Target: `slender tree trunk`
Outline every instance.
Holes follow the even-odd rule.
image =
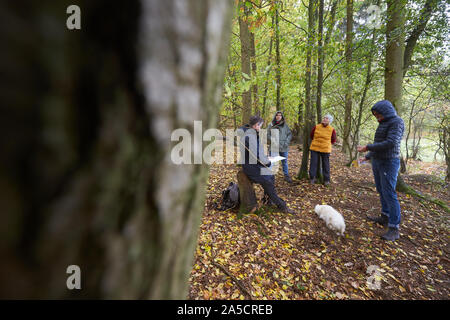
[[[367,59],[367,69],[365,82],[364,86],[363,91],[359,105],[358,116],[355,131],[355,135],[352,146],[351,150],[355,150],[354,155],[350,158],[349,166],[353,160],[357,159],[358,155],[358,151],[356,149],[357,145],[359,145],[360,137],[360,130],[362,118],[363,110],[370,84],[372,80],[372,65],[374,56],[376,35],[376,29],[374,29],[370,46],[370,50]]]
[[[238,126],[237,119],[237,111],[236,109],[237,103],[236,99],[237,101],[235,90],[232,90],[230,99],[231,101],[231,109],[233,116],[233,125],[235,130],[236,130]],[[228,64],[228,68],[227,68],[230,79],[233,79],[236,87],[237,83],[235,72],[232,73]]]
[[[242,73],[246,74],[251,79],[251,38],[249,28],[247,21],[248,15],[248,9],[245,5],[245,1],[241,0],[240,3],[241,8],[243,8],[244,15],[239,17],[240,34],[241,50],[241,69]],[[242,123],[244,124],[248,123],[252,110],[252,104],[251,87],[249,90],[242,92]],[[250,81],[247,79],[243,76],[244,81]]]
[[[204,194],[208,170],[205,165],[175,165],[171,160],[171,150],[174,144],[170,139],[173,129],[182,128],[193,134],[193,120],[202,120],[204,128],[214,127],[217,122],[232,9],[229,1],[185,1],[180,5],[174,1],[148,1],[114,2],[101,0],[78,2],[82,9],[82,30],[55,32],[54,26],[65,22],[60,19],[66,8],[59,2],[45,0],[34,4],[10,6],[0,5],[3,18],[15,22],[10,28],[0,30],[0,39],[3,44],[2,61],[10,66],[3,75],[10,87],[2,97],[2,105],[9,113],[8,117],[1,117],[2,156],[0,161],[0,186],[2,198],[2,213],[0,255],[0,298],[30,298],[187,299],[188,284],[204,202]],[[67,290],[68,265],[78,265],[81,270],[81,290]],[[18,137],[8,143],[7,137]]]
[[[346,46],[345,50],[346,70],[345,78],[346,80],[345,105],[344,123],[343,144],[342,150],[351,157],[350,136],[351,129],[352,125],[352,67],[351,69],[352,62],[352,58],[353,26],[353,0],[347,0],[347,12],[346,35]]]
[[[441,132],[440,137],[442,144],[446,163],[447,167],[446,181],[450,183],[450,119],[448,114],[442,118],[440,129]]]
[[[415,46],[420,36],[424,30],[430,18],[432,13],[436,8],[440,0],[427,0],[423,8],[419,14],[419,22],[413,30],[406,41],[406,45],[403,60],[403,77],[404,77],[411,63],[411,59],[414,51]]]
[[[316,105],[317,117],[318,123],[322,118],[322,110],[321,105],[322,93],[323,77],[324,59],[323,36],[323,26],[324,4],[324,0],[319,0],[319,10],[318,19],[319,19],[318,26],[318,51],[317,74],[317,88]]]
[[[271,37],[269,47],[269,52],[267,62],[267,67],[265,73],[265,77],[266,77],[264,85],[264,93],[263,98],[262,113],[263,119],[266,119],[267,113],[266,115],[267,96],[268,88],[269,78],[271,67],[272,52],[273,42],[273,37]],[[273,24],[273,20],[272,18],[272,22]]]
[[[279,19],[279,3],[278,0],[276,5],[275,20],[275,40],[276,62],[276,108],[277,110],[281,110],[281,68],[280,47],[280,40]]]
[[[298,112],[297,123],[298,143],[302,145],[303,147],[304,139],[304,128],[305,124],[304,117],[304,100],[300,95],[299,99]]]
[[[336,21],[335,16],[336,18],[336,14],[337,8],[341,0],[334,0],[334,1],[332,4],[330,11],[330,17],[327,29],[327,32],[325,37],[324,46],[325,47],[327,46],[331,38],[331,35],[333,31]]]
[[[257,70],[256,57],[255,40],[254,33],[250,33],[251,55],[251,63],[252,73],[251,77],[254,82],[252,86],[253,100],[252,98],[253,104],[253,113],[261,116],[261,112],[259,108],[258,88],[257,81]]]
[[[305,112],[303,138],[304,136],[303,147],[303,152],[301,166],[298,174],[298,178],[303,179],[308,178],[308,164],[309,156],[310,134],[311,129],[312,131],[313,124],[312,120],[314,116],[313,115],[311,104],[311,73],[312,49],[314,45],[314,12],[316,5],[316,0],[310,0],[308,7],[308,43],[306,53],[305,87]]]

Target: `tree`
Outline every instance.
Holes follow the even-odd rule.
[[[263,97],[262,114],[262,118],[265,119],[266,117],[266,112],[267,96],[269,80],[270,71],[271,71],[272,52],[273,44],[273,36],[271,36],[269,46],[269,50],[267,60],[267,64],[265,72],[264,92]],[[272,18],[272,25],[274,22],[274,18]]]
[[[308,6],[308,36],[306,52],[306,59],[305,82],[305,104],[304,108],[305,112],[303,132],[303,152],[301,166],[298,175],[298,179],[303,179],[308,177],[308,169],[309,150],[310,140],[309,136],[313,126],[313,115],[311,103],[311,74],[312,68],[311,64],[312,56],[312,50],[314,43],[314,13],[316,5],[316,0],[310,0]]]
[[[258,86],[256,79],[257,79],[257,73],[256,54],[255,41],[255,37],[253,32],[250,33],[250,37],[251,51],[250,49],[251,57],[251,65],[252,73],[251,77],[253,81],[252,88],[253,99],[252,97],[253,104],[253,113],[256,114],[260,115],[259,105]]]
[[[427,0],[424,6],[418,15],[418,19],[419,23],[415,27],[408,37],[406,41],[406,45],[404,53],[403,62],[403,75],[404,77],[411,63],[412,56],[414,51],[414,49],[420,36],[424,31],[427,24],[433,12],[436,8],[440,0]]]
[[[322,110],[321,106],[322,96],[323,74],[324,62],[323,34],[324,7],[324,0],[319,0],[318,25],[318,51],[317,60],[318,58],[317,65],[317,89],[316,102],[317,120],[321,122],[322,116]]]
[[[346,85],[345,92],[345,107],[344,124],[343,143],[342,150],[346,153],[351,157],[350,133],[352,124],[351,122],[352,118],[352,67],[351,69],[352,62],[352,58],[353,28],[353,0],[347,0],[347,5],[346,10],[347,14],[346,29],[345,52],[345,61],[346,59],[345,72]]]
[[[204,128],[215,126],[221,97],[231,6],[229,1],[184,1],[181,6],[172,1],[138,1],[114,3],[99,0],[79,2],[82,10],[82,29],[78,31],[55,32],[54,25],[65,27],[63,4],[47,1],[26,5],[0,5],[4,18],[18,23],[0,31],[5,62],[10,66],[5,75],[10,89],[2,100],[9,117],[2,117],[1,137],[6,142],[0,164],[2,196],[6,195],[2,224],[0,296],[10,298],[135,298],[180,299],[187,297],[188,279],[192,264],[204,199],[204,190],[208,171],[206,165],[176,165],[171,162],[171,132],[179,127],[194,133],[193,120],[202,120]],[[69,291],[66,287],[66,268],[74,263],[80,267],[82,290]],[[9,143],[4,137],[18,137]]]
[[[275,26],[274,24],[275,32],[275,57],[276,63],[275,61],[276,67],[275,71],[276,77],[276,108],[277,110],[281,110],[281,101],[280,103],[281,95],[281,69],[280,46],[280,40],[279,17],[279,4],[278,0],[276,0],[275,5]]]
[[[241,46],[241,70],[243,78],[243,81],[247,82],[251,80],[251,39],[248,22],[249,10],[244,0],[240,0],[239,3],[240,8],[239,21],[240,38]],[[250,117],[252,112],[252,100],[251,89],[249,85],[247,90],[246,87],[242,94],[242,123],[244,124],[248,123]]]
[[[387,14],[386,37],[386,53],[385,76],[385,99],[390,101],[394,106],[400,115],[402,111],[402,92],[403,74],[404,70],[403,66],[404,58],[404,44],[405,34],[404,30],[405,18],[404,7],[407,0],[387,0]]]

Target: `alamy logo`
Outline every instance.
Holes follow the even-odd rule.
[[[275,156],[279,155],[280,140],[279,130],[273,129],[269,132],[265,129],[256,130],[250,127],[242,128],[235,130],[227,128],[225,137],[219,129],[208,129],[203,133],[202,121],[194,121],[193,132],[182,128],[174,130],[171,135],[171,142],[177,142],[172,148],[170,158],[173,164],[180,165],[200,164],[205,163],[209,165],[213,164],[262,164],[261,165],[261,175],[272,175],[279,167],[278,165],[270,166],[266,157],[266,145],[270,145],[270,155]],[[204,142],[209,142],[208,146],[202,147]],[[267,163],[261,163],[261,159]]]
[[[80,30],[81,28],[81,10],[79,6],[75,5],[71,5],[67,7],[66,13],[71,15],[67,18],[66,23],[66,25],[69,30]]]
[[[381,15],[385,10],[385,8],[381,9],[379,6],[375,5],[371,5],[366,9],[366,13],[368,14],[367,22],[367,26],[372,29],[380,29],[382,25],[382,19]]]
[[[77,289],[81,289],[81,270],[79,266],[75,265],[71,265],[67,267],[66,272],[66,273],[71,275],[67,278],[66,285],[69,290]]]
[[[381,288],[381,280],[382,278],[381,273],[382,269],[380,269],[380,267],[376,265],[371,265],[367,268],[367,272],[370,276],[367,279],[366,283],[368,288],[372,290],[380,290]]]

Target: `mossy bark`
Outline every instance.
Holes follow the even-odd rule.
[[[183,299],[187,297],[188,279],[192,264],[204,199],[207,171],[206,165],[175,165],[170,161],[171,131],[183,127],[193,134],[193,120],[202,120],[204,129],[214,127],[220,99],[231,14],[231,3],[224,1],[186,1],[177,6],[174,1],[133,1],[114,3],[107,1],[78,1],[82,15],[82,30],[67,31],[65,14],[68,3],[45,0],[38,3],[16,3],[0,10],[12,23],[10,28],[0,30],[0,40],[5,44],[1,62],[5,67],[6,86],[2,86],[3,103],[1,122],[2,155],[0,166],[0,189],[4,205],[1,232],[5,236],[0,245],[0,297],[5,298],[42,298]],[[69,291],[66,286],[66,268],[73,264],[80,266],[82,290]]]
[[[240,197],[240,204],[239,215],[245,214],[251,212],[255,210],[257,206],[257,200],[253,185],[244,172],[242,170],[238,172],[237,177],[239,189]]]

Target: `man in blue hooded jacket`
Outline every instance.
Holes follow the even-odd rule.
[[[401,219],[400,205],[397,198],[396,187],[398,173],[400,166],[400,146],[404,131],[404,122],[397,114],[395,109],[391,102],[387,100],[383,100],[376,103],[371,110],[373,115],[377,118],[379,125],[375,133],[374,143],[358,147],[358,152],[364,152],[369,151],[361,161],[371,160],[376,188],[379,194],[382,208],[381,216],[377,217],[368,217],[369,220],[376,222],[388,228],[388,232],[381,237],[389,241],[396,241],[399,237],[399,227]]]

